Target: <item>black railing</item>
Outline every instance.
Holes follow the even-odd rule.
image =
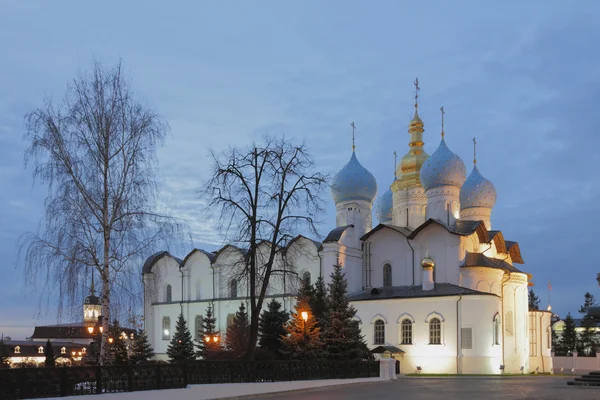
[[[375,361],[320,361],[191,361],[186,363],[108,366],[89,366],[42,368],[0,369],[0,399],[23,399],[125,392],[162,389],[181,388],[191,384],[266,382],[326,379],[342,379],[372,377],[379,377],[379,363]]]

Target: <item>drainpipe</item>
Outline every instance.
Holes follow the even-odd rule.
[[[407,241],[407,243],[411,249],[412,255],[412,284],[414,287],[415,283],[415,254],[414,249],[410,243],[408,237],[405,237]]]
[[[179,270],[181,274],[181,293],[180,308],[180,312],[183,316],[183,305],[184,287],[184,277],[181,265],[179,265]]]
[[[540,338],[539,342],[540,348],[540,353],[542,364],[542,372],[547,372],[545,371],[544,362],[544,357],[542,352],[544,348],[543,345],[542,327],[543,317],[543,313],[540,313],[540,325],[539,323]]]
[[[506,366],[505,365],[505,323],[504,300],[505,285],[510,278],[510,274],[509,272],[505,272],[505,278],[504,276],[501,283],[502,305],[502,313],[501,317],[502,325],[502,365]]]
[[[456,310],[457,332],[457,362],[456,366],[457,370],[457,374],[462,374],[462,370],[461,353],[461,344],[460,327],[459,304],[460,303],[462,299],[462,294],[457,301],[456,304]]]

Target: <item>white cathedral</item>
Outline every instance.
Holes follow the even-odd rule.
[[[322,275],[327,283],[337,259],[342,263],[348,281],[349,295],[369,347],[399,360],[401,373],[486,374],[552,372],[550,312],[528,310],[528,287],[531,276],[513,265],[523,263],[518,242],[505,240],[501,231],[492,229],[491,216],[496,197],[494,185],[479,172],[475,163],[467,178],[465,163],[445,143],[443,127],[439,146],[430,157],[423,148],[424,125],[415,102],[415,114],[409,125],[409,150],[395,170],[396,179],[374,204],[379,225],[372,227],[372,210],[377,192],[377,184],[373,175],[359,163],[353,147],[349,162],[335,175],[331,184],[332,196],[336,206],[336,226],[321,243],[299,235],[286,248],[287,264],[273,268],[279,271],[272,279],[264,306],[272,298],[278,299],[287,310],[293,310],[300,281],[310,283]],[[213,305],[219,330],[224,333],[241,303],[249,300],[246,280],[231,277],[231,269],[244,255],[244,249],[228,245],[213,253],[195,248],[182,260],[164,251],[150,256],[143,266],[145,326],[156,356],[164,359],[177,316],[182,312],[197,340],[203,317],[209,304]]]

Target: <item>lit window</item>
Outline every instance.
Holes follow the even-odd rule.
[[[21,351],[20,346],[16,346],[14,349],[14,353],[16,354],[20,354]]]
[[[389,264],[385,264],[383,268],[383,286],[386,287],[391,287],[392,285],[392,272],[391,265]]]
[[[310,287],[311,283],[311,275],[309,271],[304,272],[304,273],[302,278],[304,287]]]
[[[412,344],[412,323],[413,322],[408,319],[404,319],[402,322],[401,327],[402,339],[401,343],[404,344]]]
[[[44,349],[41,345],[38,349],[38,353],[40,354],[44,354]]]
[[[163,340],[168,340],[171,338],[170,319],[169,317],[163,317],[163,321],[162,326],[163,330],[162,335]]]
[[[473,341],[472,328],[468,327],[470,328],[461,328],[461,349],[472,349],[473,347]]]
[[[383,320],[379,319],[374,323],[374,344],[382,345],[385,344],[385,324]]]
[[[496,317],[494,319],[494,323],[493,340],[493,344],[495,345],[499,345],[500,337],[499,339],[500,327],[500,320],[498,315],[496,315]]]
[[[85,354],[86,354],[86,348],[84,348],[86,347],[82,348],[82,353]]]
[[[198,340],[202,340],[203,332],[203,317],[200,315],[196,315],[195,320],[195,339]]]
[[[165,301],[167,302],[171,302],[172,300],[172,289],[171,285],[167,285],[166,288]]]
[[[61,354],[66,354],[66,347],[62,347],[61,350]]]
[[[237,282],[235,279],[231,279],[229,283],[229,292],[230,298],[237,298]]]
[[[441,323],[439,319],[437,318],[432,318],[429,323],[429,344],[435,344],[433,345],[441,344]]]
[[[537,343],[537,319],[534,312],[530,314],[529,329],[529,346],[530,344],[529,353],[529,357],[533,357],[537,356],[537,352],[538,348]]]

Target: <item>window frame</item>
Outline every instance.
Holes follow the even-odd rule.
[[[312,282],[311,281],[312,277],[310,271],[305,271],[302,275],[302,283],[304,287],[310,287]]]
[[[499,346],[500,344],[500,330],[501,332],[500,326],[501,328],[500,318],[498,313],[495,314],[493,321],[493,341],[492,345],[495,346]]]
[[[377,319],[374,323],[373,344],[376,345],[385,345],[385,321],[382,319]]]
[[[429,340],[428,345],[442,345],[442,323],[441,319],[436,316],[430,319],[428,324],[429,332]]]
[[[44,354],[44,348],[43,346],[39,346],[38,349],[38,354]]]
[[[392,267],[390,263],[385,263],[383,266],[383,287],[386,288],[392,287]]]
[[[195,340],[200,341],[202,341],[202,337],[204,332],[203,329],[203,316],[201,315],[196,315],[195,317],[194,324],[195,332],[194,336]],[[202,332],[202,334],[199,333]]]
[[[162,333],[161,331],[162,336],[162,340],[171,340],[172,334],[170,317],[168,316],[163,316],[162,321]],[[165,334],[165,330],[167,330],[169,334]]]
[[[172,286],[169,284],[167,284],[165,288],[165,302],[168,303],[172,302]]]
[[[233,298],[234,299],[238,297],[238,288],[237,281],[235,278],[231,278],[229,282],[229,298]]]
[[[400,327],[401,325],[401,339],[400,344],[405,345],[412,345],[413,343],[413,322],[408,318],[406,318],[401,321]]]
[[[19,354],[21,353],[21,349],[20,346],[15,346],[14,350],[14,354]]]

